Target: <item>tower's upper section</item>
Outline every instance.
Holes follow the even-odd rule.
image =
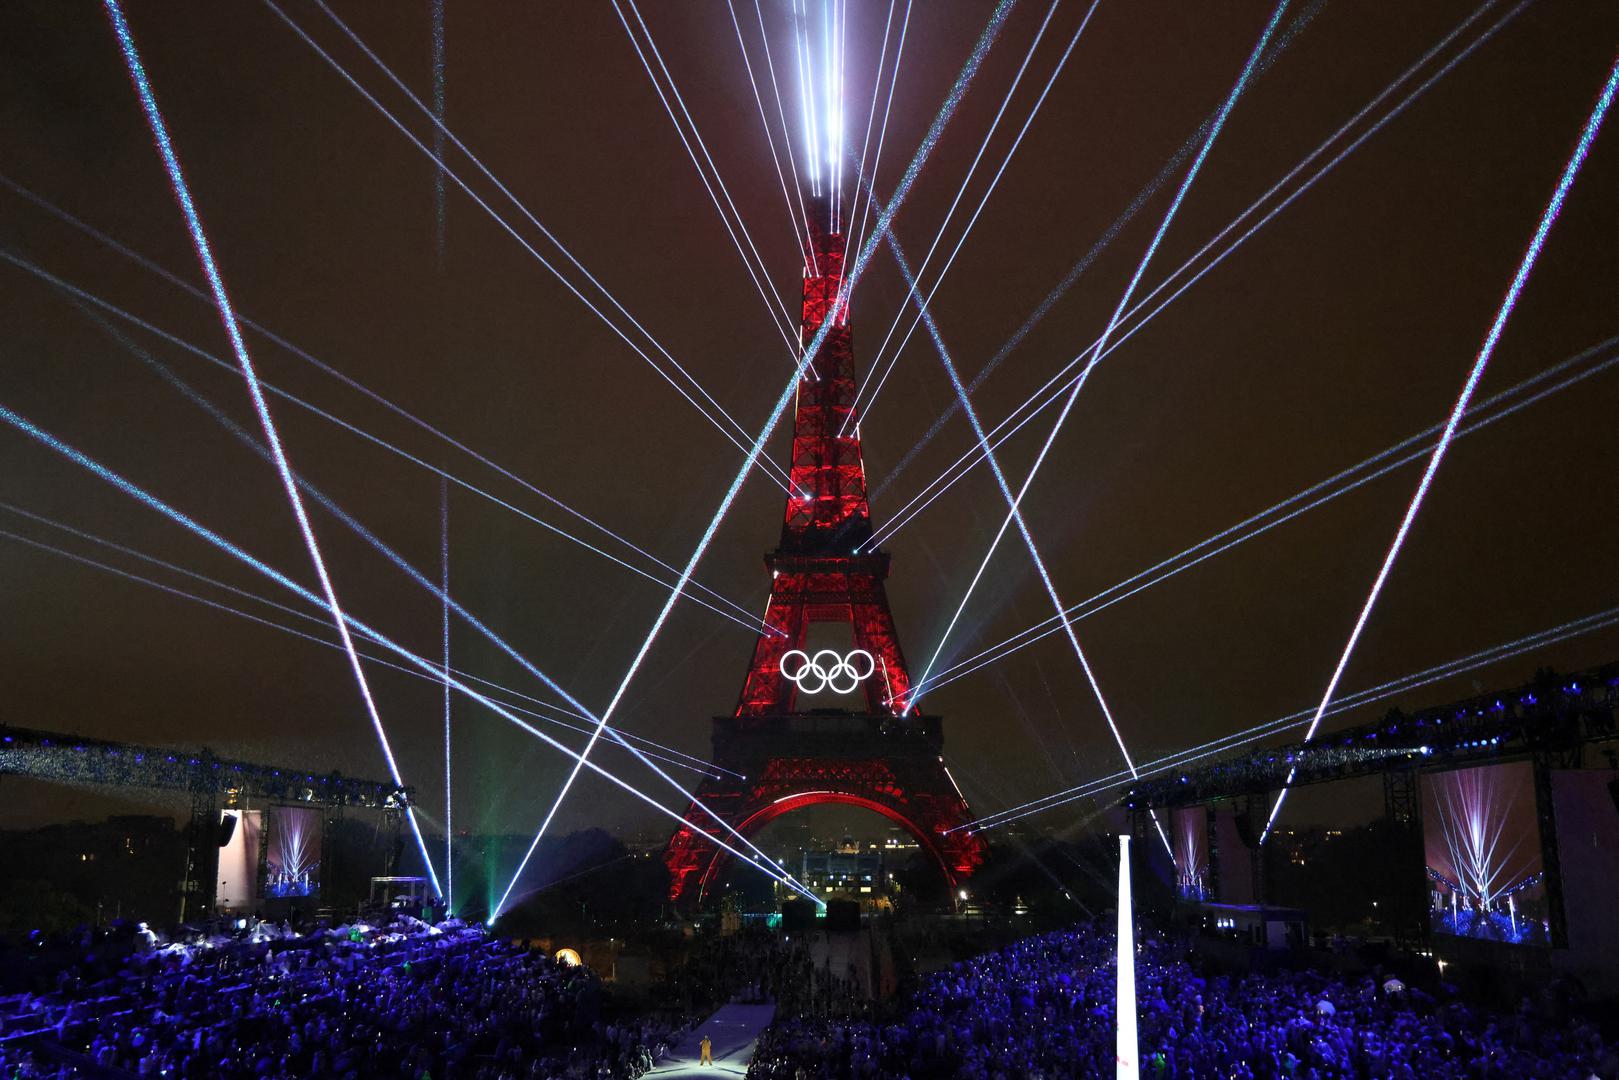
[[[829,230],[827,204],[818,198],[809,208],[811,248],[804,269],[800,349],[809,350],[829,322],[824,339],[799,383],[795,407],[790,473],[794,489],[787,500],[781,544],[782,552],[803,555],[847,554],[872,534],[855,406],[856,388],[846,297],[842,296],[845,249],[845,235]]]

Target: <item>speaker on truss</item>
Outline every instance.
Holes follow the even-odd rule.
[[[238,815],[228,813],[223,815],[218,825],[217,844],[222,848],[227,846],[233,837],[238,821]]]
[[[827,902],[825,925],[828,932],[858,932],[860,928],[860,905],[856,900],[834,899]]]
[[[781,927],[788,932],[809,932],[816,928],[816,905],[806,899],[793,899],[781,903]]]
[[[1256,848],[1258,840],[1252,815],[1245,811],[1234,814],[1234,824],[1238,838],[1244,847],[1252,850]]]

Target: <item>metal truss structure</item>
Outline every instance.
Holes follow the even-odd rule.
[[[1566,676],[1544,669],[1528,684],[1409,714],[1393,709],[1382,720],[1336,731],[1313,741],[1259,750],[1193,770],[1179,771],[1131,786],[1124,804],[1138,817],[1149,811],[1235,801],[1239,814],[1263,802],[1268,793],[1288,786],[1289,772],[1297,769],[1291,786],[1379,776],[1384,780],[1385,810],[1402,843],[1411,845],[1414,859],[1420,860],[1422,805],[1417,781],[1424,774],[1522,762],[1531,764],[1550,944],[1566,949],[1568,937],[1551,770],[1581,768],[1586,747],[1619,740],[1619,661]],[[1255,857],[1256,873],[1264,859]]]
[[[884,587],[891,560],[885,551],[854,552],[873,535],[854,402],[857,387],[842,276],[844,237],[827,229],[824,204],[812,211],[813,267],[805,266],[800,347],[813,340],[830,320],[821,348],[799,384],[790,468],[793,490],[788,494],[779,547],[764,560],[772,575],[772,593],[734,715],[714,720],[713,761],[744,776],[705,780],[665,852],[672,901],[700,903],[724,863],[724,852],[691,826],[713,831],[713,813],[747,837],[788,811],[815,804],[838,803],[866,807],[905,827],[937,863],[952,888],[981,865],[987,849],[982,837],[959,827],[972,821],[968,805],[943,764],[941,720],[920,715],[909,701],[911,682]],[[800,710],[798,684],[783,675],[782,660],[791,650],[803,649],[811,627],[824,622],[848,626],[855,646],[875,660],[872,676],[861,681],[865,710]]]
[[[1292,786],[1404,772],[1439,772],[1521,760],[1544,761],[1549,767],[1578,768],[1585,746],[1619,739],[1619,661],[1566,677],[1545,670],[1527,685],[1478,696],[1409,714],[1394,709],[1378,721],[1327,733],[1310,742],[1260,749],[1191,770],[1179,770],[1129,786],[1124,805],[1135,811],[1195,806],[1236,796],[1269,793],[1287,786],[1289,771],[1297,770]],[[1410,797],[1391,792],[1391,806]]]
[[[188,847],[182,912],[211,913],[216,898],[221,810],[253,800],[263,803],[304,804],[323,807],[323,828],[329,834],[341,824],[344,807],[383,810],[392,824],[411,797],[411,790],[392,783],[349,777],[335,771],[323,773],[219,757],[208,750],[189,751],[83,737],[34,729],[0,726],[0,775],[18,775],[51,782],[188,793],[191,813],[185,832]]]

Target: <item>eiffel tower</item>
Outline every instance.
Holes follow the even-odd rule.
[[[846,238],[830,228],[824,200],[810,214],[811,252],[804,271],[800,348],[807,348],[830,318],[833,323],[798,389],[789,473],[791,478],[779,545],[765,559],[773,590],[734,713],[713,720],[714,763],[741,775],[704,780],[665,850],[672,901],[701,904],[730,855],[696,830],[716,831],[710,811],[746,837],[785,813],[815,804],[849,804],[873,810],[906,829],[939,866],[952,891],[980,866],[987,850],[982,838],[962,828],[972,817],[942,758],[942,721],[919,713],[910,702],[911,681],[884,588],[891,559],[883,550],[856,551],[873,536],[854,404],[857,387],[846,303],[839,306]],[[811,626],[821,632],[845,624],[852,635],[849,650],[806,648]],[[802,698],[828,694],[845,697],[859,691],[865,708],[802,708]]]

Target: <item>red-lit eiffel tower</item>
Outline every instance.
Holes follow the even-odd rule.
[[[952,890],[981,865],[987,848],[980,837],[958,827],[971,820],[967,804],[943,763],[941,720],[919,714],[909,701],[911,683],[886,595],[889,555],[881,551],[855,552],[873,535],[854,406],[857,388],[846,305],[840,308],[845,237],[828,229],[825,203],[818,203],[810,214],[813,252],[805,267],[800,345],[807,348],[830,317],[832,325],[798,389],[790,469],[794,492],[788,495],[779,547],[764,560],[774,579],[764,632],[757,640],[734,715],[714,718],[714,763],[743,776],[704,780],[665,852],[673,901],[701,902],[728,854],[690,826],[727,837],[703,806],[748,837],[785,812],[819,803],[851,804],[875,810],[907,829],[940,866]],[[799,709],[799,695],[821,682],[818,674],[803,669],[812,659],[839,676],[833,692],[868,672],[857,684],[865,709]],[[805,649],[812,624],[848,625],[853,639],[848,651]]]

